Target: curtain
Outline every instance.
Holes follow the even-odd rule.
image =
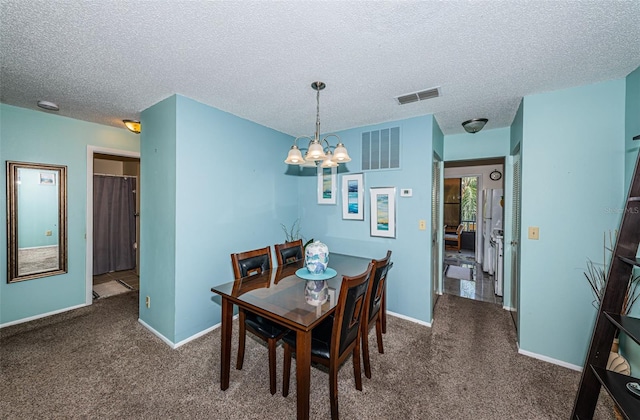
[[[136,261],[134,245],[135,241],[135,201],[134,197],[135,179],[130,177],[94,175],[93,202],[93,275],[103,274],[108,272],[126,270],[135,268]]]

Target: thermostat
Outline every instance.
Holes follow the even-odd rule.
[[[400,192],[400,196],[403,197],[411,197],[412,195],[412,189],[408,188],[401,188]]]

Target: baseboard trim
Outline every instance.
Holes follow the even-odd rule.
[[[206,334],[220,327],[221,327],[221,323],[220,323],[213,325],[213,326],[199,332],[177,343],[173,346],[173,349],[176,349],[181,346]]]
[[[415,323],[428,327],[432,327],[432,323],[423,321],[410,317],[404,315],[389,311],[387,311],[387,315],[389,315]]]
[[[166,344],[173,349],[175,349],[175,344],[170,340],[163,335],[148,324],[139,318],[138,317],[138,322],[151,332],[153,334],[163,341]]]
[[[579,366],[546,356],[535,353],[518,348],[518,353],[523,355],[547,362],[552,364],[557,365],[573,370],[581,372],[583,370],[582,366]]]
[[[29,317],[1,324],[0,325],[0,329],[2,328],[27,322],[54,315],[88,306],[86,303],[85,303],[57,310],[50,312]]]
[[[139,318],[138,321],[141,324],[165,343],[174,350],[185,344],[221,327],[221,323],[218,323],[187,338],[177,343],[174,343],[152,327],[148,324]],[[237,314],[233,316],[234,320],[238,318]]]
[[[508,311],[512,312],[516,311],[516,308],[511,307],[507,306],[503,306],[503,309]]]

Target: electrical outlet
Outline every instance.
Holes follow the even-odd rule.
[[[529,227],[528,230],[528,239],[535,240],[539,240],[539,228],[537,227]]]
[[[426,230],[426,221],[424,220],[419,220],[419,230]]]
[[[150,308],[150,297],[148,296],[146,296],[145,303],[147,308]]]

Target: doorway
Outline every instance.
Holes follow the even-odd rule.
[[[444,270],[443,292],[475,300],[484,301],[503,305],[502,289],[498,282],[503,280],[495,270],[484,266],[487,259],[494,261],[492,268],[496,265],[493,254],[488,255],[487,247],[491,239],[490,235],[485,232],[484,226],[488,222],[485,203],[486,191],[498,191],[504,188],[504,180],[490,174],[494,172],[504,173],[504,158],[446,162],[444,168],[445,185],[458,186],[450,194],[445,193],[445,216],[449,214],[450,224],[455,225],[446,227],[446,237],[454,239],[447,241],[444,258]],[[451,202],[449,212],[447,212],[447,198],[449,194]]]
[[[140,188],[139,182],[140,172],[140,153],[89,146],[87,150],[87,169],[86,262],[86,304],[91,304],[95,298],[105,297],[139,288],[139,250],[140,226],[139,222]],[[111,262],[100,262],[97,267],[94,260],[96,241],[102,241],[99,234],[94,233],[94,223],[102,224],[96,220],[94,199],[100,200],[94,193],[96,173],[101,180],[113,181],[120,187],[131,189],[132,197],[131,210],[119,210],[123,213],[115,219],[127,219],[127,223],[133,227],[133,232],[126,234],[134,236],[126,240],[132,243],[132,248],[127,251],[129,255],[124,263],[121,260],[110,268]],[[115,234],[119,230],[108,226],[105,230],[108,236],[120,236],[122,232]],[[102,201],[113,201],[111,197]],[[94,289],[94,283],[99,286]],[[104,252],[101,248],[97,252]],[[98,217],[102,218],[99,211]],[[94,265],[97,270],[94,273]]]

